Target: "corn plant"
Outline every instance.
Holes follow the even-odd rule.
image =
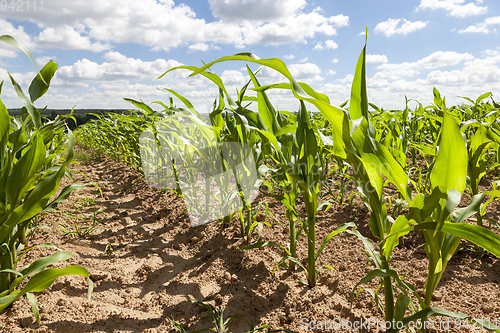
[[[375,139],[375,133],[368,117],[365,72],[366,43],[357,65],[351,93],[350,113],[353,124],[352,139],[347,159],[352,166],[358,186],[371,213],[369,223],[372,234],[378,239],[378,252],[365,237],[360,237],[375,265],[375,269],[369,273],[354,288],[351,300],[358,285],[366,283],[376,278],[381,278],[384,292],[385,308],[381,304],[376,293],[372,292],[383,312],[388,332],[396,332],[411,322],[425,319],[431,316],[446,316],[469,320],[489,329],[499,330],[489,323],[475,320],[460,313],[452,313],[443,309],[430,307],[430,301],[446,265],[454,253],[461,239],[464,238],[475,243],[496,255],[500,254],[498,248],[500,237],[481,227],[462,223],[466,218],[478,211],[481,196],[474,197],[470,206],[453,211],[460,200],[460,193],[464,190],[467,171],[467,152],[465,144],[457,125],[452,117],[448,115],[445,103],[435,91],[435,102],[439,109],[437,113],[443,118],[443,125],[438,144],[439,150],[429,177],[432,190],[430,195],[419,194],[412,200],[408,185],[409,181],[402,167],[392,155],[387,148]],[[426,240],[426,251],[429,258],[429,271],[424,290],[425,296],[423,301],[413,286],[402,281],[394,270],[390,269],[391,252],[399,242],[399,237],[415,229],[422,229]],[[409,215],[399,215],[395,221],[388,217],[386,206],[382,199],[383,184],[381,173],[394,184],[409,206]],[[404,317],[408,307],[415,313],[411,316]],[[400,293],[395,300],[394,288],[399,289]],[[411,295],[418,299],[418,308],[413,302]],[[451,160],[455,163],[454,169],[448,166]]]
[[[50,202],[51,197],[57,192],[61,178],[68,172],[67,168],[72,160],[74,140],[72,133],[68,131],[67,156],[60,164],[53,145],[54,135],[61,126],[61,119],[43,124],[40,114],[32,103],[44,95],[58,65],[50,60],[32,81],[29,88],[28,98],[13,77],[9,75],[12,84],[23,105],[21,118],[10,118],[4,103],[0,99],[0,303],[0,311],[5,309],[19,298],[25,295],[30,300],[36,320],[39,324],[38,308],[34,292],[39,292],[48,288],[58,277],[68,275],[80,275],[89,278],[89,299],[92,291],[92,283],[87,270],[79,266],[69,266],[59,269],[53,268],[45,269],[49,265],[72,258],[70,252],[62,251],[40,259],[19,269],[17,265],[21,257],[34,247],[26,247],[25,231],[31,220],[41,213],[53,208],[60,202],[69,196],[72,190],[83,187],[82,185],[71,185],[63,189],[55,199]],[[19,48],[31,58],[30,53],[12,37],[0,35],[0,40]],[[27,278],[28,282],[19,290],[21,283]],[[3,81],[0,85],[0,93],[3,85]]]
[[[160,76],[179,68],[193,70],[191,76],[199,74],[211,79],[225,93],[229,106],[235,108],[236,104],[229,96],[220,79],[206,70],[216,63],[231,60],[241,60],[255,63],[269,67],[276,70],[285,76],[290,82],[268,86],[261,86],[254,80],[254,86],[253,90],[257,92],[257,97],[251,100],[257,101],[259,114],[265,127],[254,129],[263,141],[262,150],[271,157],[277,155],[281,159],[275,159],[285,165],[291,181],[295,181],[306,204],[307,218],[302,224],[302,228],[308,236],[308,264],[306,268],[294,257],[288,255],[285,259],[301,265],[307,271],[307,282],[311,287],[315,287],[317,270],[315,264],[319,255],[334,235],[347,229],[350,225],[344,225],[331,232],[316,252],[315,225],[315,218],[318,207],[318,198],[321,186],[320,180],[322,175],[320,156],[316,134],[311,124],[304,102],[308,101],[317,107],[330,122],[334,133],[333,142],[334,152],[345,155],[346,148],[342,139],[343,131],[341,123],[344,116],[344,111],[331,105],[327,96],[316,92],[306,84],[296,82],[291,75],[284,63],[278,59],[259,59],[253,55],[246,53],[218,59],[199,68],[191,66],[182,66],[171,69]],[[264,92],[271,88],[291,89],[294,94],[300,101],[300,108],[297,116],[297,124],[283,124],[271,104]],[[283,135],[296,132],[295,141],[297,152],[293,157],[297,157],[294,163],[287,162],[278,138]],[[266,242],[245,248],[253,248],[270,244]],[[291,225],[291,235],[294,234],[295,227]],[[291,246],[295,243],[291,240]],[[287,141],[292,138],[286,137]]]
[[[210,304],[204,303],[200,301],[193,299],[192,301],[197,303],[205,308],[209,313],[208,317],[212,322],[214,326],[210,328],[206,328],[194,331],[191,333],[195,333],[205,331],[210,331],[218,333],[228,333],[228,323],[235,318],[243,315],[237,314],[224,319],[224,309],[221,305],[218,309]],[[252,320],[249,331],[244,333],[252,333],[265,330],[265,329],[270,327],[270,325],[262,325],[256,328],[254,325],[254,321]],[[187,333],[183,327],[179,324],[172,320],[173,319],[168,318],[170,322],[178,332]],[[267,333],[276,333],[278,332],[293,333],[293,331],[286,329],[279,329],[275,330],[267,331]]]

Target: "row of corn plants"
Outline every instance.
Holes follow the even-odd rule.
[[[10,81],[23,104],[21,117],[11,117],[0,98],[0,311],[4,310],[21,297],[26,296],[31,303],[35,318],[40,326],[37,301],[33,293],[44,291],[59,277],[69,275],[78,275],[86,277],[89,282],[89,300],[92,290],[92,284],[87,270],[79,266],[69,265],[63,268],[46,268],[51,265],[68,260],[72,257],[71,253],[60,250],[53,254],[20,267],[17,266],[23,256],[37,246],[56,248],[50,244],[30,246],[26,235],[34,233],[32,220],[52,209],[60,202],[66,199],[73,190],[85,185],[70,185],[64,188],[56,195],[62,176],[72,176],[68,167],[72,160],[74,141],[73,135],[65,126],[64,116],[59,116],[53,121],[44,120],[33,103],[47,92],[51,79],[59,66],[51,60],[39,71],[29,86],[29,97],[25,94],[14,78],[9,74]],[[9,35],[2,35],[0,40],[19,48],[31,58],[30,52]],[[3,86],[3,80],[0,84],[0,94]]]
[[[445,316],[469,321],[490,330],[500,331],[491,323],[431,306],[432,296],[448,263],[455,254],[462,238],[500,257],[500,236],[482,225],[487,205],[500,195],[496,189],[482,193],[478,190],[480,180],[497,167],[499,143],[498,106],[488,93],[471,102],[472,106],[447,107],[444,99],[434,88],[434,104],[425,108],[419,102],[413,111],[407,99],[404,111],[386,111],[368,102],[365,72],[366,42],[357,63],[349,102],[338,107],[331,104],[327,96],[315,91],[307,84],[295,81],[284,62],[279,59],[260,59],[254,55],[246,53],[220,58],[201,67],[183,66],[169,69],[161,77],[177,69],[192,70],[191,76],[201,75],[217,85],[219,92],[207,119],[201,116],[187,99],[171,89],[164,89],[179,99],[186,107],[180,108],[158,102],[165,110],[155,111],[142,102],[129,100],[141,110],[141,124],[149,131],[141,145],[140,131],[119,133],[118,137],[131,136],[135,146],[138,141],[140,148],[129,146],[124,154],[137,156],[142,148],[142,170],[180,193],[186,192],[200,173],[207,173],[207,168],[222,173],[232,169],[245,158],[226,155],[223,143],[238,143],[249,148],[244,155],[251,155],[254,165],[233,172],[237,184],[231,187],[221,179],[216,183],[223,191],[218,193],[221,220],[227,222],[233,211],[230,207],[238,198],[243,203],[237,208],[247,215],[240,220],[241,237],[250,243],[256,224],[252,218],[250,190],[254,189],[281,202],[286,209],[290,238],[287,245],[264,241],[254,242],[243,249],[253,249],[271,245],[284,249],[284,256],[278,265],[293,270],[298,266],[304,269],[307,278],[303,282],[314,288],[319,268],[315,265],[321,253],[335,235],[342,232],[352,234],[361,240],[374,267],[353,289],[352,302],[358,287],[376,279],[380,280],[380,288],[371,292],[384,316],[388,332],[395,332],[417,321],[423,321],[432,316]],[[354,183],[370,213],[368,224],[375,242],[358,232],[354,223],[343,224],[318,243],[315,230],[317,211],[329,204],[323,201],[332,191],[326,182],[331,175],[338,176],[341,182],[339,201],[343,200],[345,183]],[[425,238],[425,248],[429,262],[423,296],[391,267],[391,253],[404,235],[421,230]],[[242,61],[268,67],[280,73],[285,82],[262,86],[257,79],[258,74],[247,66],[249,81],[232,99],[219,76],[209,70],[213,65],[227,61]],[[101,145],[111,151],[117,147],[107,130],[112,120],[101,119],[79,128],[79,134],[89,146]],[[276,110],[267,94],[272,88],[289,90],[297,100],[298,112]],[[297,257],[296,244],[303,234],[308,245],[307,260]],[[303,199],[307,215],[299,216],[296,209],[299,196]],[[462,197],[467,190],[472,200],[468,206],[457,208]],[[134,122],[136,118],[123,116],[123,123]],[[320,113],[313,115],[306,109],[313,106]],[[464,222],[475,214],[477,224]],[[257,179],[251,177],[251,167],[256,169]],[[106,143],[94,141],[101,136]],[[210,187],[212,182],[198,185]],[[188,118],[189,124],[178,120]],[[486,194],[491,198],[483,203]],[[392,215],[389,210],[392,204],[394,208]],[[386,195],[391,190],[395,195]]]

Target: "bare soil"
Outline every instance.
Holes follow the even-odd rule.
[[[352,235],[342,234],[335,236],[320,256],[317,266],[330,265],[334,270],[323,268],[319,274],[317,287],[311,288],[297,281],[306,275],[299,267],[294,272],[279,267],[273,275],[273,270],[285,253],[281,248],[274,246],[250,250],[239,250],[247,243],[239,238],[239,226],[236,220],[226,227],[216,221],[192,228],[183,201],[171,192],[163,192],[149,187],[141,174],[122,164],[101,156],[84,165],[74,165],[76,183],[95,183],[102,189],[103,197],[94,185],[72,193],[68,200],[59,205],[60,210],[45,216],[39,224],[52,228],[39,230],[28,242],[33,245],[49,242],[74,255],[67,263],[87,267],[95,287],[90,302],[87,298],[87,279],[74,276],[59,278],[48,290],[36,294],[41,314],[41,328],[34,321],[29,301],[23,297],[0,315],[1,332],[176,332],[168,317],[183,326],[187,332],[212,327],[206,310],[192,299],[223,308],[225,318],[238,314],[243,315],[230,320],[229,331],[236,333],[249,332],[252,320],[258,325],[270,325],[272,329],[286,328],[296,332],[310,332],[307,323],[317,331],[354,332],[378,332],[373,324],[369,329],[351,329],[335,326],[321,329],[320,323],[339,322],[382,321],[382,314],[372,297],[363,290],[350,306],[350,296],[355,284],[373,268],[365,266],[367,259],[361,242]],[[457,253],[449,263],[438,288],[432,305],[480,318],[500,319],[500,261],[495,257],[465,249]],[[393,252],[392,266],[421,292],[427,275],[427,262],[421,234],[415,233],[407,236]],[[355,222],[363,235],[369,237],[368,211],[357,196],[351,205],[334,203],[327,212],[319,212],[317,222],[317,247],[333,229],[346,222]],[[267,201],[271,212],[280,222],[268,215],[267,221],[273,226],[264,228],[260,240],[269,240],[284,245],[288,242],[288,226],[283,205],[265,196],[256,201]],[[77,237],[74,225],[75,220],[81,228],[91,226],[91,216],[100,209],[104,211],[95,214],[98,220],[89,237]],[[24,257],[19,267],[56,251],[52,249],[35,249]],[[480,328],[454,327],[456,322],[450,321],[450,328],[436,326],[435,332],[487,332]],[[306,264],[307,244],[303,233],[298,248],[298,256]],[[492,204],[488,216],[498,216],[498,205]],[[68,214],[79,208],[84,216],[76,219],[79,213]],[[445,318],[433,318],[436,325]],[[375,290],[379,281],[368,286]]]

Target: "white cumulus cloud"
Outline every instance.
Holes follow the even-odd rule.
[[[421,0],[420,4],[416,10],[418,11],[422,9],[429,9],[433,10],[438,9],[442,9],[448,12],[448,14],[454,17],[463,18],[465,17],[479,15],[487,13],[488,9],[487,6],[479,6],[471,2],[465,3],[465,0]],[[477,3],[482,3],[482,1],[477,1]]]
[[[37,46],[49,48],[54,47],[66,49],[84,49],[98,52],[109,49],[115,43],[136,43],[148,46],[154,50],[168,50],[174,47],[199,43],[228,44],[241,48],[247,45],[260,44],[278,45],[288,43],[303,43],[319,34],[330,36],[337,34],[337,29],[349,25],[349,17],[344,15],[325,16],[322,9],[318,7],[305,12],[306,0],[279,0],[275,1],[253,0],[242,1],[230,0],[211,0],[210,4],[213,12],[220,20],[209,22],[202,18],[198,18],[193,9],[187,5],[169,0],[110,0],[104,2],[100,0],[75,1],[65,0],[44,0],[44,11],[7,12],[0,11],[0,20],[6,18],[10,20],[29,21],[37,25],[42,31],[36,38]]]
[[[170,60],[158,59],[154,61],[143,61],[139,59],[129,58],[119,52],[111,51],[105,54],[106,62],[99,64],[84,58],[68,66],[62,66],[56,73],[57,78],[67,81],[95,81],[100,82],[105,81],[128,80],[155,80],[160,74],[173,67],[179,66],[182,64],[174,60]]]
[[[380,23],[375,27],[374,32],[383,34],[387,37],[397,34],[404,35],[411,33],[424,28],[427,26],[427,22],[418,21],[414,22],[411,22],[405,19],[388,19],[388,20]],[[404,22],[401,24],[400,26],[400,22]]]
[[[210,46],[204,43],[197,43],[190,45],[188,48],[191,52],[196,51],[208,51],[209,47]]]
[[[66,25],[55,27],[49,27],[44,29],[35,40],[36,40],[37,45],[43,48],[77,49],[94,51],[95,52],[99,52],[110,49],[110,45],[106,43],[102,44],[98,42],[92,42],[89,36],[83,36],[73,28]]]
[[[324,49],[324,47],[321,42],[318,42],[313,49],[314,50],[320,50]]]
[[[209,0],[210,7],[214,16],[220,18],[224,21],[237,23],[243,20],[263,22],[261,21],[273,21],[287,18],[304,8],[308,3],[304,0],[276,0],[272,1],[262,0],[248,0],[244,1],[236,0]]]
[[[428,56],[414,62],[405,62],[397,64],[385,63],[377,67],[378,71],[374,76],[374,78],[389,79],[395,80],[404,77],[411,77],[420,74],[421,70],[435,69],[440,67],[453,66],[457,65],[461,62],[472,60],[475,58],[471,54],[467,53],[460,53],[449,51],[437,51]]]
[[[491,17],[487,18],[482,22],[475,25],[472,25],[464,29],[458,31],[458,33],[480,33],[487,34],[492,32],[496,32],[496,28],[491,29],[492,26],[496,26],[500,25],[500,16],[494,16],[496,17]]]
[[[320,42],[319,41],[313,49],[314,50],[319,49],[317,50],[321,50],[325,48],[328,49],[336,49],[338,48],[338,44],[332,40],[327,40],[326,39],[324,47],[323,44]]]
[[[367,54],[366,57],[366,63],[387,63],[388,61],[387,56],[385,55],[377,55]]]
[[[32,40],[32,39],[24,30],[23,26],[14,27],[12,23],[0,18],[0,27],[1,35],[9,35],[13,37],[30,50],[35,50],[35,45]],[[0,57],[16,58],[18,49],[8,44],[2,42],[0,45]]]
[[[336,49],[338,48],[338,44],[336,43],[332,40],[326,40],[325,43],[325,47],[328,49]]]

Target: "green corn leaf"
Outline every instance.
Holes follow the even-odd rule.
[[[440,231],[443,224],[445,220],[449,217],[451,213],[457,206],[460,202],[461,198],[461,193],[454,189],[447,191],[447,198],[438,220],[438,224],[436,229],[434,233],[434,236]]]
[[[168,316],[167,318],[177,331],[183,333],[187,333],[182,326],[181,326],[170,318]]]
[[[225,61],[246,61],[255,63],[269,67],[277,71],[290,80],[291,88],[295,97],[309,102],[315,105],[328,120],[332,126],[334,145],[334,151],[337,156],[344,158],[347,156],[346,151],[345,142],[348,142],[349,123],[345,111],[338,107],[333,106],[321,99],[311,98],[294,79],[283,61],[277,58],[265,59],[260,59],[253,54],[245,53],[223,57],[209,63],[193,72],[190,76],[201,73],[214,64]],[[177,67],[169,70],[162,74],[159,78],[171,71],[181,67]]]
[[[363,117],[369,121],[368,112],[368,100],[366,86],[366,69],[365,65],[366,55],[366,35],[365,38],[365,45],[358,59],[356,66],[354,78],[352,83],[350,103],[349,110],[352,120],[356,120]]]
[[[483,193],[479,193],[481,194],[474,195],[471,200],[471,203],[466,207],[460,208],[456,210],[451,214],[450,218],[451,222],[456,223],[461,223],[466,219],[471,216],[475,214],[479,211],[483,196]]]
[[[147,115],[151,115],[155,112],[149,106],[142,101],[138,101],[128,98],[124,98],[124,100],[129,102],[131,103],[138,108],[142,110],[146,111]]]
[[[181,102],[185,104],[192,113],[199,118],[201,117],[199,113],[190,102],[186,98],[175,91],[170,89],[164,88],[162,89],[166,91],[167,91],[177,97]]]
[[[5,222],[0,225],[0,244],[3,243],[13,229],[20,223],[30,219],[43,210],[51,196],[57,191],[60,180],[64,175],[68,164],[72,161],[74,153],[74,137],[71,131],[68,134],[68,146],[66,160],[57,172],[39,182],[20,206],[14,209]]]
[[[322,101],[326,103],[330,104],[330,101],[327,95],[317,92],[310,87],[310,86],[305,83],[301,82],[298,82],[298,85],[310,96],[314,98]],[[250,89],[258,92],[262,92],[272,88],[283,89],[292,89],[292,85],[289,83],[277,83],[279,84],[274,84],[262,86],[252,88]]]
[[[483,100],[491,96],[492,94],[492,92],[487,92],[479,96],[476,100],[475,104],[477,105]]]
[[[354,230],[347,229],[346,232],[350,234],[354,235],[359,239],[361,240],[369,257],[374,261],[375,267],[381,269],[382,267],[382,262],[379,254],[375,249],[374,245],[370,239],[360,234],[358,230],[354,229]]]
[[[464,223],[460,223],[444,222],[444,223],[441,229],[442,232],[451,234],[467,240],[483,248],[494,255],[500,258],[500,235],[497,234],[483,227]],[[437,222],[426,222],[409,227],[400,231],[401,232],[416,230],[434,230],[437,226]],[[396,236],[396,234],[389,234],[387,238]]]
[[[428,318],[434,316],[443,316],[452,318],[460,320],[466,320],[470,322],[474,323],[486,329],[491,331],[500,332],[500,329],[487,320],[481,320],[475,319],[464,314],[459,312],[454,313],[440,308],[435,307],[431,307],[422,310],[413,315],[406,318],[402,320],[403,325],[405,326],[411,323],[415,323],[420,320]]]
[[[40,272],[48,266],[56,263],[62,261],[72,258],[72,254],[67,251],[60,251],[53,254],[43,258],[37,260],[21,271],[23,275],[35,274]]]
[[[406,228],[410,225],[408,221],[405,216],[401,215],[400,214],[391,227],[390,234],[394,234],[397,236],[387,239],[383,246],[382,252],[384,256],[388,261],[391,256],[391,252],[399,243],[399,238],[409,233],[405,232],[399,233],[397,232]]]
[[[443,101],[438,90],[434,87],[433,90],[434,100],[434,104],[439,108],[441,108],[443,104]]]
[[[40,327],[39,309],[38,306],[36,298],[33,294],[28,292],[26,295],[27,298],[30,302],[32,306],[32,310],[38,325]]]
[[[263,122],[258,113],[255,112],[247,109],[238,107],[237,109],[231,111],[246,118],[250,125],[256,127],[260,129],[265,129],[265,126]]]
[[[210,68],[211,64],[209,64],[210,66],[206,65],[200,68],[193,66],[181,66],[175,67],[167,71],[157,78],[159,79],[169,72],[178,69],[188,69],[194,72],[188,76],[193,76],[199,74],[207,78],[216,84],[224,93],[230,107],[234,108],[238,107],[232,99],[228,93],[223,83],[221,78],[217,75],[213,73],[206,72],[205,69]]]
[[[275,110],[267,95],[266,95],[264,91],[257,91],[258,113],[264,124],[267,130],[274,134],[276,136],[277,131],[281,128],[278,120],[276,111]],[[256,89],[260,87],[260,83],[259,82],[247,64],[247,71]]]
[[[9,139],[10,125],[10,117],[6,107],[0,98],[0,161],[4,161],[5,151],[5,149]],[[3,80],[1,84],[0,82],[0,91],[3,84]]]
[[[374,270],[370,272],[357,283],[354,287],[352,291],[350,297],[350,299],[351,307],[354,299],[354,294],[357,289],[359,285],[368,283],[374,279],[378,277],[381,278],[390,277],[395,280],[396,280],[399,285],[403,286],[407,286],[407,284],[400,280],[400,279],[396,271],[392,270],[382,269],[374,269]]]
[[[424,221],[433,213],[440,202],[440,199],[446,199],[448,195],[446,190],[443,186],[439,186],[434,188],[431,194],[426,196],[420,193],[414,198],[409,207],[409,213],[407,216],[408,220],[413,220],[418,223],[420,223]]]
[[[45,162],[45,147],[39,134],[37,132],[32,138],[32,143],[30,147],[15,164],[12,171],[7,180],[6,187],[7,195],[12,206],[17,207],[18,202],[31,187],[37,179],[36,174],[40,172]]]
[[[395,185],[396,185],[400,193],[404,196],[407,201],[410,201],[408,186],[408,177],[400,164],[396,160],[386,147],[381,144],[368,135],[370,123],[366,118],[361,118],[356,127],[352,135],[352,141],[360,154],[366,169],[369,171],[370,179],[381,196],[382,182],[380,175],[383,174]]]
[[[87,277],[89,282],[89,290],[88,288],[89,301],[93,288],[93,284],[89,277],[89,273],[85,268],[78,266],[69,266],[61,269],[53,268],[47,269],[35,274],[21,290],[7,296],[0,297],[0,311],[2,311],[16,300],[29,292],[41,292],[48,288],[58,277],[70,275],[77,275]]]
[[[11,36],[7,35],[4,35],[0,36],[0,41],[10,44],[23,52],[29,57],[33,64],[38,73],[39,71],[34,60],[31,55],[31,54],[26,47],[25,47],[14,38]]]
[[[444,113],[443,124],[439,147],[439,151],[434,163],[434,166],[430,174],[430,179],[432,188],[441,185],[445,186],[447,190],[455,189],[461,193],[465,190],[467,171],[467,151],[465,142],[459,129],[454,119],[446,113]],[[453,161],[453,167],[450,167],[450,161]]]
[[[350,228],[354,228],[355,230],[356,226],[355,223],[351,222],[347,223],[344,223],[338,227],[327,236],[321,245],[315,256],[316,261],[320,254],[329,242],[330,242],[331,238],[338,234],[342,232],[347,232],[349,227]]]
[[[41,125],[41,118],[39,113],[32,103],[26,96],[21,88],[12,76],[9,74],[10,79],[12,84],[13,85],[18,96],[21,100],[23,102],[24,106],[31,117],[34,124],[37,130]]]
[[[44,95],[47,91],[49,87],[50,82],[54,75],[54,74],[58,68],[58,64],[51,59],[42,69],[32,81],[29,87],[30,101],[32,103]]]
[[[394,320],[396,323],[402,321],[404,318],[405,313],[410,303],[411,299],[407,294],[401,293],[397,298],[394,314]]]
[[[73,184],[65,187],[60,193],[56,199],[55,199],[48,205],[43,209],[43,212],[47,212],[53,209],[57,206],[57,204],[65,200],[71,194],[73,190],[77,189],[81,189],[89,185],[93,185],[96,186],[98,185],[92,184]],[[101,193],[102,197],[102,193],[100,188],[98,187],[98,188]]]
[[[476,161],[481,157],[482,151],[486,148],[486,144],[490,142],[491,142],[488,138],[488,130],[486,126],[480,125],[477,129],[473,136],[471,137],[470,146],[470,153],[473,157],[472,160]]]

